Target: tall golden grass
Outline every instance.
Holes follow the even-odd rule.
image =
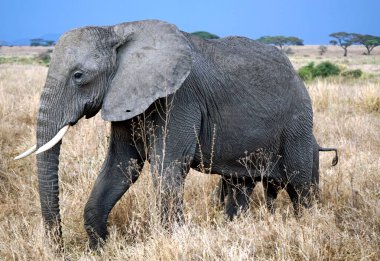
[[[56,255],[48,246],[44,235],[38,197],[35,156],[14,162],[13,157],[34,143],[36,116],[40,91],[47,73],[47,68],[38,65],[0,64],[0,147],[0,260],[59,260],[65,258],[72,260],[292,260],[380,260],[380,111],[379,107],[380,81],[374,78],[349,81],[338,78],[314,81],[307,85],[313,100],[315,115],[315,134],[319,143],[324,146],[339,147],[340,161],[336,167],[329,167],[333,154],[321,153],[320,161],[321,183],[321,202],[308,209],[298,221],[293,215],[291,204],[286,193],[282,191],[276,203],[277,207],[275,214],[269,214],[264,206],[263,191],[261,187],[255,188],[250,209],[231,222],[226,221],[221,210],[213,202],[212,192],[218,180],[218,176],[201,174],[193,171],[187,177],[185,191],[185,225],[175,227],[171,234],[161,228],[154,205],[154,194],[148,169],[143,170],[140,178],[123,197],[113,210],[109,220],[110,238],[99,254],[88,251],[87,238],[83,225],[83,208],[104,158],[107,148],[108,123],[103,122],[99,116],[89,120],[79,122],[64,139],[61,156],[60,171],[60,197],[65,253]]]

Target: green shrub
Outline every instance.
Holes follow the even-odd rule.
[[[330,76],[339,75],[340,74],[340,70],[338,66],[328,61],[320,63],[316,66],[315,67],[313,71],[313,76],[316,77],[326,77]]]
[[[360,69],[356,69],[354,70],[350,70],[342,72],[342,74],[341,75],[345,77],[356,78],[360,78],[363,74],[363,73]]]
[[[314,62],[312,62],[307,65],[302,67],[298,70],[298,73],[301,79],[305,81],[308,80],[312,80],[314,77],[313,73],[314,67]]]
[[[305,66],[301,67],[298,71],[299,76],[304,80],[311,80],[317,77],[326,77],[330,76],[339,75],[340,74],[340,70],[338,66],[327,61],[319,64],[315,66],[313,62],[312,62]]]
[[[38,63],[43,64],[41,65],[49,66],[50,63],[52,50],[48,50],[46,51],[41,53],[36,56],[36,58],[35,58]]]
[[[17,57],[19,56],[3,56],[1,57],[0,58],[0,64],[33,64],[34,62],[33,58],[26,56]]]

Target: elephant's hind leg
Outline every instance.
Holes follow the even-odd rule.
[[[283,168],[282,170],[286,187],[285,188],[289,195],[293,205],[296,216],[300,215],[300,205],[307,208],[311,206],[313,197],[312,193],[313,185],[313,138],[311,129],[299,127],[298,130],[293,132],[292,135],[288,135],[286,142],[285,140],[283,155]]]
[[[313,197],[312,194],[312,190],[313,186],[311,178],[311,169],[304,169],[300,166],[296,166],[290,167],[286,166],[287,178],[286,187],[285,187],[292,202],[296,216],[300,215],[300,205],[308,209],[311,205]]]
[[[273,180],[264,179],[262,183],[263,183],[263,187],[265,192],[266,198],[266,205],[269,212],[273,214],[275,211],[275,205],[274,205],[276,198],[277,200],[278,193],[282,186]]]
[[[216,204],[217,206],[224,207],[225,205],[225,200],[228,194],[228,184],[226,179],[222,177],[221,177],[218,184],[213,192],[213,200]]]
[[[252,178],[248,177],[241,178],[235,178],[225,179],[226,185],[225,184],[226,194],[225,213],[230,220],[231,220],[237,215],[239,211],[243,211],[247,209],[249,205],[250,200],[250,196],[255,186],[255,182]]]
[[[131,146],[130,135],[128,131],[128,122],[121,122],[119,123],[112,123],[111,130],[111,136],[108,154],[101,171],[96,181],[84,211],[84,221],[85,227],[90,239],[90,247],[95,250],[107,236],[107,220],[110,212],[116,203],[132,184],[137,180],[143,163],[136,148]]]

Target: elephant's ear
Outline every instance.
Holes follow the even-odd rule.
[[[117,67],[102,105],[102,119],[109,121],[121,121],[129,119],[143,112],[155,101],[159,98],[164,97],[177,91],[189,74],[192,66],[192,58],[190,45],[186,37],[173,25],[161,21],[151,20],[120,24],[113,27],[113,31],[116,35],[116,39],[119,39],[119,45],[116,51],[117,61]]]

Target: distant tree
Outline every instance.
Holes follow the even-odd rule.
[[[30,40],[30,46],[53,46],[55,42],[56,41],[41,39],[43,38],[35,38]]]
[[[328,47],[324,45],[320,45],[318,48],[319,53],[321,56],[325,54],[327,51]]]
[[[353,34],[353,41],[357,44],[365,46],[365,47],[367,50],[367,55],[370,55],[371,52],[375,47],[380,46],[380,37],[366,34],[365,35],[359,34]]]
[[[43,46],[44,44],[44,40],[40,38],[33,38],[35,39],[31,39],[30,42],[31,42],[30,45],[33,46]]]
[[[286,38],[288,38],[288,44],[286,45],[295,45],[302,46],[304,45],[303,40],[297,37],[291,36]]]
[[[220,37],[214,34],[204,31],[196,31],[198,32],[193,32],[192,35],[195,35],[201,38],[206,39],[219,39]]]
[[[299,38],[292,36],[288,37],[284,36],[263,36],[259,38],[258,37],[257,41],[267,44],[278,46],[281,50],[285,51],[287,50],[284,50],[285,47],[291,45],[303,45],[303,40]]]
[[[332,40],[331,39],[330,44],[335,45],[339,45],[344,51],[344,52],[343,56],[347,56],[347,51],[348,47],[354,44],[354,35],[351,33],[341,32],[337,32],[329,35],[331,37],[336,39],[337,40]]]
[[[46,45],[49,46],[53,46],[55,43],[55,41],[53,40],[46,40]]]

